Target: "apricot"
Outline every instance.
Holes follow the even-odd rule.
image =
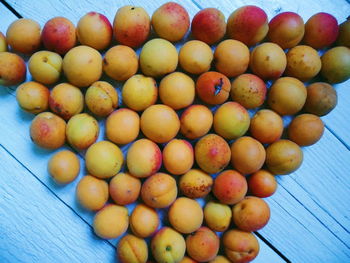
[[[140,57],[140,61],[139,59],[141,71],[147,76],[155,77],[156,78],[175,71],[178,63],[178,54],[176,49],[174,45],[170,42],[164,39],[156,38],[145,43],[141,50]]]
[[[157,229],[160,223],[160,220],[156,210],[143,204],[138,204],[134,209],[130,217],[130,227],[132,231],[135,235],[139,237],[144,238],[151,236]]]
[[[289,174],[295,171],[301,166],[303,158],[303,153],[299,146],[295,143],[289,140],[284,139],[275,142],[268,146],[266,150],[266,164],[268,168],[273,174],[277,174],[282,175]]]
[[[191,169],[181,177],[179,183],[179,187],[182,193],[186,196],[192,199],[206,197],[204,196],[208,195],[211,190],[213,184],[213,180],[211,176],[201,170],[197,169]]]
[[[66,83],[62,83],[57,85],[51,90],[49,98],[49,105],[51,110],[55,113],[61,116],[63,119],[68,120],[73,116],[80,113],[83,109],[84,105],[84,97],[80,89],[70,84]]]
[[[247,109],[252,109],[260,106],[264,103],[266,96],[267,90],[265,82],[257,76],[252,74],[242,74],[233,81],[231,85],[231,91],[230,93],[232,100],[237,102]]]
[[[153,256],[158,263],[173,263],[180,262],[183,258],[185,254],[186,248],[186,243],[182,235],[176,231],[169,227],[164,227],[158,231],[151,241],[151,248]]]
[[[208,227],[200,227],[197,231],[190,235],[188,235],[186,239],[187,253],[190,257],[199,262],[207,262],[215,258],[218,252],[219,248],[220,241],[218,237],[215,232],[211,231]]]
[[[2,32],[0,32],[0,52],[4,52],[8,50],[8,46],[6,38]]]
[[[54,154],[50,159],[48,165],[48,169],[49,173],[56,183],[65,184],[72,182],[78,176],[80,169],[80,163],[78,157],[72,152],[68,150],[64,150]]]
[[[163,152],[163,160],[164,166],[168,172],[174,175],[179,175],[183,174],[187,172],[192,168],[194,160],[194,153],[192,145],[188,141],[179,139],[173,139],[164,147]]]
[[[214,259],[209,262],[210,263],[231,263],[226,257],[221,255],[217,255]]]
[[[133,141],[138,137],[140,128],[140,118],[138,114],[132,110],[127,108],[123,108],[115,111],[110,114],[106,120],[105,129],[106,127],[106,135],[109,140],[117,144],[127,144]]]
[[[62,58],[59,54],[49,51],[38,51],[31,56],[28,63],[28,68],[33,78],[34,79],[39,82],[47,85],[56,83],[59,79],[61,74],[62,68]]]
[[[271,109],[275,111],[281,115],[292,115],[298,113],[302,109],[304,105],[306,100],[307,92],[306,88],[303,83],[299,80],[295,78],[291,77],[282,77],[277,80],[271,87],[269,93],[267,101]]]
[[[43,85],[39,83],[34,81],[30,81],[22,84],[16,89],[16,98],[19,105],[22,109],[28,112],[36,114],[47,110],[48,108],[50,92],[48,88]]]
[[[190,139],[195,139],[203,136],[208,133],[212,125],[213,121],[213,115],[211,111],[207,107],[203,105],[192,105],[186,109],[181,115],[180,122],[180,132],[186,137]]]
[[[159,87],[159,96],[163,104],[167,105],[175,110],[181,109],[191,105],[195,97],[195,84],[191,77],[183,73],[179,72],[174,72],[164,77],[161,81]]]
[[[319,72],[321,68],[321,60],[316,50],[308,46],[303,45],[299,45],[294,47],[288,51],[287,56],[287,64],[285,74],[288,76],[294,77],[304,82],[309,80],[316,76]]]
[[[151,207],[156,208],[163,208],[167,207],[172,204],[175,200],[177,196],[177,188],[175,179],[169,175],[164,173],[156,173],[146,179],[142,186],[141,191],[141,197],[145,204]]]
[[[187,234],[191,233],[195,231],[202,225],[203,219],[203,211],[201,207],[198,202],[192,199],[185,197],[181,197],[176,199],[174,203],[170,206],[168,213],[168,217],[169,221],[173,228],[183,234]],[[186,220],[182,219],[186,218]]]
[[[140,193],[141,187],[141,182],[139,178],[134,177],[128,173],[118,173],[117,175],[113,177],[109,183],[109,191],[112,198],[116,204],[121,205],[125,205],[130,204],[136,201]]]
[[[316,49],[320,49],[329,46],[337,40],[339,29],[338,23],[335,17],[327,13],[321,12],[314,15],[309,18],[305,25],[305,31],[304,40],[305,44],[312,47]]]
[[[103,117],[108,115],[114,110],[118,107],[118,93],[112,85],[105,81],[97,81],[92,84],[87,90],[85,96],[85,101],[87,106],[92,113],[98,116],[102,116]]]
[[[96,211],[101,209],[105,205],[107,201],[109,196],[108,183],[103,180],[90,175],[86,175],[81,179],[77,185],[76,190],[76,196],[78,201],[84,208],[92,211]]]
[[[119,147],[112,143],[108,141],[100,141],[95,143],[89,147],[85,155],[86,169],[87,167],[88,172],[97,177],[103,179],[112,177],[117,174],[120,170],[123,163],[124,159],[122,152]]]
[[[304,35],[305,29],[304,22],[301,16],[296,13],[292,12],[282,12],[271,19],[269,23],[269,30],[267,36],[268,40],[279,45],[282,49],[286,49],[291,48],[299,44],[302,39]]]
[[[21,83],[25,80],[26,76],[26,65],[23,59],[19,56],[15,54],[8,52],[0,52],[0,85],[5,86],[9,86],[16,85]]]
[[[264,227],[268,222],[270,218],[270,209],[267,203],[262,199],[258,197],[248,196],[236,204],[232,209],[233,221],[236,226],[241,230],[249,232],[256,231]]]
[[[93,221],[93,225],[94,231],[96,235],[104,239],[113,239],[118,237],[122,235],[126,232],[129,223],[128,220],[128,212],[127,208],[123,206],[113,205],[107,205],[98,212],[95,216]]]
[[[228,38],[239,40],[248,46],[252,46],[264,39],[269,30],[267,14],[260,8],[256,6],[252,5],[247,5],[239,8],[234,11],[229,17],[227,23],[227,34]]]
[[[248,136],[244,136],[237,139],[231,146],[231,162],[233,167],[238,171],[243,174],[250,174],[255,172],[259,170],[263,165],[265,161],[266,155],[264,147],[259,141],[253,138]]]
[[[93,144],[97,139],[99,132],[99,127],[98,123],[95,118],[85,113],[81,113],[83,114],[78,114],[74,116],[69,120],[67,124],[66,131],[67,140],[71,146],[78,150],[82,150],[87,148]]]
[[[252,233],[235,229],[231,229],[224,234],[223,239],[223,244],[225,249],[225,253],[227,257],[231,262],[236,263],[244,263],[249,262],[255,259],[258,254],[260,249],[258,241],[256,237]]]
[[[37,115],[32,121],[30,128],[30,137],[33,142],[42,148],[51,149],[51,150],[60,148],[65,142],[66,137],[65,132],[66,128],[66,124],[64,120],[60,117],[50,112],[42,112]]]
[[[41,28],[39,24],[34,20],[25,18],[21,18],[16,20],[10,24],[7,30],[6,35],[6,39],[9,46],[11,47],[13,51],[22,53],[27,54],[31,54],[35,52],[40,47],[41,43]]]
[[[102,57],[98,51],[90,47],[82,45],[74,48],[69,51],[64,57],[63,62],[63,70],[65,75],[70,83],[78,87],[86,87],[99,80],[102,74]]]
[[[222,232],[228,229],[229,226],[231,222],[232,214],[231,208],[227,205],[216,202],[210,201],[205,205],[204,210],[204,216],[206,224],[210,229],[216,232]]]
[[[62,17],[55,17],[46,22],[41,33],[41,39],[46,49],[50,51],[53,51],[61,55],[63,55],[73,48],[76,44],[77,37],[76,36],[76,29],[72,22],[66,18]]]
[[[191,31],[194,38],[204,42],[211,45],[221,40],[224,36],[226,32],[226,23],[224,14],[216,8],[204,8],[196,13],[192,20],[191,27]]]
[[[114,19],[113,26],[114,34],[115,38],[119,43],[130,47],[135,48],[143,44],[147,39],[149,35],[151,26],[150,18],[147,12],[141,7],[127,5],[118,9]]]
[[[122,263],[146,263],[148,258],[148,251],[147,244],[145,240],[140,238],[129,234],[123,237],[122,237],[118,244],[117,249],[117,253],[118,261]]]
[[[226,141],[221,137],[215,134],[207,134],[198,141],[195,146],[195,159],[199,167],[204,171],[210,174],[219,172],[225,168],[228,164],[231,157],[231,153],[230,148]]]
[[[180,128],[180,122],[178,117],[176,113],[173,109],[168,106],[160,104],[156,104],[149,107],[142,113],[141,118],[140,126],[143,133],[146,137],[157,143],[164,143],[169,141],[174,138],[177,134]]]
[[[228,39],[223,41],[219,43],[214,52],[215,66],[218,71],[228,77],[235,77],[239,75],[244,73],[247,69],[249,64],[250,55],[248,47],[243,43],[237,40]]]
[[[250,61],[250,67],[254,74],[265,80],[273,79],[277,79],[282,75],[285,70],[287,63],[286,55],[281,47],[274,43],[266,42],[254,48],[251,54]]]
[[[178,262],[181,263],[196,263],[198,262],[194,260],[189,257],[185,256],[181,261]]]
[[[115,80],[120,81],[124,81],[135,75],[138,69],[138,58],[136,52],[131,48],[127,46],[121,45],[117,45],[107,50],[103,60],[103,71],[110,77]]]
[[[280,115],[271,110],[267,109],[262,109],[255,114],[251,120],[250,127],[250,132],[253,137],[263,144],[267,144],[272,143],[280,139],[282,135],[284,127],[283,125],[283,121]]]
[[[348,17],[346,21],[345,21],[339,25],[339,32],[337,40],[337,45],[340,46],[345,46],[349,48],[350,48],[350,18]]]
[[[317,82],[313,83],[307,87],[307,96],[304,108],[307,112],[320,116],[324,116],[330,112],[336,107],[337,103],[337,93],[335,89],[329,84],[324,82]]]
[[[213,53],[209,45],[204,42],[197,40],[190,40],[183,45],[180,50],[179,55],[179,63],[182,68],[187,72],[193,74],[201,74],[208,71],[210,69],[211,63],[213,59]]]
[[[288,128],[288,136],[290,140],[296,143],[300,146],[308,146],[314,144],[321,139],[324,131],[324,125],[322,121],[318,116],[311,114],[302,114],[295,117],[290,124]]]
[[[216,177],[214,181],[213,192],[215,196],[221,203],[226,204],[232,205],[237,203],[243,199],[247,192],[247,183],[246,179],[243,175],[236,171],[232,170],[227,170],[222,172]]]
[[[224,138],[229,140],[237,138],[245,134],[249,128],[250,122],[250,118],[249,114],[245,108],[236,102],[226,102],[217,109],[214,115],[214,119],[213,123],[214,129],[216,133]]]
[[[154,30],[158,36],[169,41],[174,42],[181,40],[184,37],[188,30],[190,25],[190,18],[188,13],[184,7],[177,3],[173,2],[167,2],[154,11],[151,21]]]
[[[277,182],[275,178],[269,171],[265,170],[259,170],[251,175],[248,179],[248,188],[250,193],[255,196],[262,198],[268,197],[274,194],[277,188]]]
[[[334,47],[323,54],[321,58],[322,64],[321,73],[324,78],[330,83],[340,83],[345,81],[350,78],[350,49],[346,47]]]
[[[111,43],[113,34],[113,30],[112,26],[107,17],[100,13],[94,12],[89,12],[79,19],[76,30],[78,40],[82,45],[86,45],[98,50],[102,50],[108,47]]]
[[[231,87],[229,79],[224,75],[218,72],[213,71],[209,71],[204,73],[200,75],[196,82],[196,91],[199,98],[204,102],[212,105],[225,103],[224,102],[228,99]]]
[[[146,139],[139,139],[132,144],[128,151],[126,159],[127,159],[127,166],[129,171],[133,176],[141,178],[148,177],[155,173],[160,169],[162,162],[162,154],[157,144],[156,144],[150,140]]]
[[[126,81],[123,86],[122,93],[122,99],[126,106],[131,109],[137,111],[142,111],[155,103],[158,97],[158,93],[157,84],[155,80],[151,77],[147,77],[140,74],[138,74],[133,76]],[[139,95],[142,94],[142,96]]]

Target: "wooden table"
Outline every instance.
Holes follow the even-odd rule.
[[[15,99],[15,87],[0,87],[0,262],[115,262],[115,247],[118,240],[104,241],[94,235],[91,226],[93,214],[82,209],[75,200],[75,188],[79,179],[64,187],[56,185],[50,178],[46,169],[47,161],[55,153],[37,147],[29,139],[29,126],[33,116],[20,110]],[[325,132],[321,140],[315,145],[304,149],[304,161],[302,167],[295,173],[277,178],[279,184],[277,193],[266,200],[270,204],[272,215],[269,224],[257,234],[262,249],[255,262],[350,262],[350,192],[349,188],[350,164],[350,81],[336,85],[339,100],[336,109],[327,116],[322,118],[326,126]],[[83,0],[78,1],[68,0],[2,0],[0,4],[0,31],[5,32],[9,24],[20,16],[34,19],[43,26],[47,20],[55,16],[65,16],[76,24],[80,17],[89,11],[96,11],[105,14],[112,22],[117,8],[127,4],[143,6],[150,14],[166,0],[148,1],[135,0],[125,1],[103,0],[99,1]],[[266,11],[270,19],[279,12],[292,11],[299,13],[306,21],[312,14],[323,11],[331,13],[342,23],[350,13],[350,5],[348,1],[310,0],[233,1],[225,0],[216,1],[194,0],[179,1],[188,11],[191,17],[202,8],[215,7],[221,10],[227,18],[231,12],[242,5],[253,4],[260,6]],[[79,178],[87,172],[82,168]],[[102,128],[99,139],[103,139],[104,133]]]

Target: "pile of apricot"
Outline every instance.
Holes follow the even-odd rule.
[[[56,17],[48,21],[42,29],[38,23],[30,19],[19,19],[10,25],[5,36],[0,33],[0,85],[18,85],[25,80],[26,65],[23,59],[14,53],[30,54],[28,69],[33,79],[18,86],[16,94],[19,107],[36,115],[30,126],[30,138],[40,147],[55,150],[67,144],[73,149],[56,152],[49,161],[48,170],[53,179],[60,184],[67,184],[76,179],[80,170],[80,161],[76,153],[83,155],[88,174],[82,177],[76,187],[76,197],[81,206],[96,213],[93,223],[94,232],[101,238],[110,239],[121,237],[117,247],[118,260],[124,263],[154,261],[162,263],[177,262],[249,262],[259,253],[259,244],[253,232],[263,228],[270,219],[270,208],[262,198],[271,196],[277,189],[276,175],[290,174],[299,168],[303,159],[302,147],[317,143],[324,131],[324,125],[320,117],[329,113],[337,105],[337,93],[330,84],[346,81],[350,76],[350,20],[339,25],[332,15],[325,13],[314,14],[305,24],[298,14],[291,12],[280,13],[269,22],[266,13],[258,6],[244,6],[234,11],[226,21],[222,12],[214,8],[203,9],[194,16],[191,23],[188,13],[180,4],[169,2],[158,8],[151,18],[142,7],[125,6],[118,9],[112,25],[104,15],[94,12],[84,15],[76,26],[66,18]],[[193,39],[184,43],[178,51],[173,43],[184,39],[190,27]],[[158,38],[149,39],[152,29]],[[98,140],[100,132],[104,133],[103,140]],[[116,88],[116,81],[122,84],[122,88]],[[152,254],[148,257],[148,245]],[[7,52],[8,45],[13,53]]]

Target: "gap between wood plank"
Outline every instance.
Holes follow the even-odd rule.
[[[23,16],[16,11],[13,7],[4,0],[0,0],[1,3],[8,9],[17,17],[19,18],[23,18]]]

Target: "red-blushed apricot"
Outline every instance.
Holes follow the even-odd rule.
[[[254,74],[265,80],[272,79],[277,79],[282,75],[285,70],[287,63],[286,55],[281,47],[274,43],[266,42],[255,47],[251,54],[250,61],[250,67]]]
[[[123,237],[122,237],[118,244],[117,249],[117,257],[120,263],[146,263],[148,258],[148,249],[147,244],[145,240],[130,234],[127,235]]]
[[[139,196],[141,188],[141,182],[139,178],[134,177],[128,173],[118,173],[117,175],[113,177],[109,183],[109,192],[112,198],[116,204],[121,205],[125,205],[130,204],[136,201]]]
[[[223,41],[219,43],[214,52],[215,66],[218,71],[228,77],[235,77],[239,75],[244,73],[247,69],[249,64],[250,55],[248,47],[243,43],[237,40],[228,39]]]
[[[16,20],[12,23],[9,26],[6,33],[6,39],[8,44],[12,49],[13,51],[28,54],[34,53],[40,47],[41,43],[41,28],[39,24],[34,20],[25,18],[21,18]]]
[[[330,112],[336,107],[337,103],[337,93],[335,89],[329,84],[324,82],[317,82],[313,83],[307,87],[307,96],[304,108],[308,113],[314,114],[320,116],[324,116]]]
[[[151,248],[153,256],[158,263],[180,262],[183,258],[185,254],[186,250],[186,243],[182,235],[176,231],[169,227],[163,227],[154,236],[151,241]]]
[[[41,39],[46,49],[50,51],[53,51],[61,55],[63,55],[66,53],[76,45],[76,29],[72,22],[66,18],[62,17],[55,17],[46,22],[41,33]]]
[[[280,115],[271,110],[267,109],[262,109],[255,114],[251,120],[250,127],[250,132],[252,136],[263,144],[267,143],[271,143],[277,141],[281,136],[283,132],[284,127],[283,125],[283,121]]]
[[[247,183],[246,179],[243,175],[236,171],[232,170],[226,170],[221,173],[216,177],[214,181],[213,192],[215,196],[221,203],[226,204],[232,205],[237,203],[243,199],[247,192]]]
[[[303,153],[300,147],[295,143],[289,140],[282,139],[284,140],[279,140],[269,145],[266,149],[266,163],[268,170],[274,174],[283,175],[291,173],[298,169],[301,165],[303,160]]]
[[[203,136],[207,134],[212,126],[213,120],[213,115],[210,109],[203,105],[191,105],[181,114],[180,123],[180,132],[186,137],[190,139],[195,139]]]
[[[191,27],[191,32],[194,38],[204,42],[210,45],[215,43],[219,41],[224,37],[226,30],[226,23],[224,14],[219,10],[215,8],[205,8],[196,13],[192,20]]]
[[[236,204],[232,209],[233,221],[236,226],[241,230],[250,232],[258,230],[264,227],[268,222],[270,218],[270,209],[267,203],[263,199],[256,197],[248,196]]]
[[[141,178],[148,177],[155,173],[160,169],[162,162],[162,154],[157,144],[156,144],[150,140],[146,139],[139,139],[132,144],[128,151],[126,159],[127,165],[129,171],[133,176]]]
[[[192,234],[187,236],[186,241],[187,253],[190,257],[199,262],[207,262],[215,258],[218,252],[220,243],[219,237],[213,231],[208,228],[203,226],[198,229],[197,231]]]
[[[305,29],[304,22],[301,16],[296,13],[292,12],[282,12],[271,19],[269,23],[269,29],[267,37],[270,41],[279,45],[283,49],[291,48],[297,45],[302,39],[304,35]]]
[[[184,7],[179,4],[175,2],[167,2],[154,11],[151,21],[152,27],[158,36],[164,39],[174,42],[181,40],[184,37],[188,30],[190,25],[190,18],[188,13]]]
[[[126,231],[128,227],[129,223],[128,211],[126,207],[122,206],[114,205],[110,204],[101,209],[95,216],[93,222],[93,227],[95,234],[104,239],[113,239],[123,235]]]
[[[107,201],[109,196],[108,183],[103,180],[90,175],[85,175],[79,182],[76,188],[76,196],[78,201],[84,208],[92,211],[96,211],[101,209],[105,205]]]
[[[134,209],[130,217],[130,227],[132,231],[136,236],[144,238],[151,236],[157,229],[160,223],[160,220],[156,210],[143,204],[138,204]]]
[[[107,117],[106,122],[106,135],[109,140],[117,144],[127,144],[133,141],[138,137],[140,129],[140,118],[138,114],[134,111],[130,109],[126,108],[122,108],[113,112]]]
[[[192,199],[205,197],[211,190],[213,184],[213,180],[211,176],[201,170],[197,169],[191,169],[181,177],[179,183],[179,187],[182,193],[186,196]]]
[[[268,197],[274,194],[277,188],[277,182],[275,178],[269,171],[265,170],[259,170],[251,175],[248,179],[248,188],[250,193],[255,196],[262,198]]]
[[[34,81],[30,81],[22,84],[16,89],[16,99],[20,108],[28,112],[36,114],[48,110],[50,92],[47,87],[39,83]]]
[[[48,169],[49,173],[56,183],[65,184],[72,182],[78,175],[80,170],[80,163],[78,157],[72,152],[68,150],[64,150],[59,152],[58,152],[51,157],[48,164]]]
[[[231,229],[224,234],[222,241],[225,249],[225,253],[230,262],[235,263],[246,263],[251,261],[256,258],[258,254],[260,249],[258,241],[256,237],[252,233],[243,231],[236,229]]]
[[[118,9],[114,19],[113,25],[114,35],[115,39],[121,44],[134,48],[138,47],[146,41],[149,35],[151,26],[150,18],[147,12],[141,7],[126,5]]]
[[[195,146],[195,159],[200,168],[204,171],[208,173],[215,173],[219,172],[225,168],[228,164],[230,160],[231,156],[231,151],[229,146],[225,140],[221,137],[215,134],[208,134],[200,139]]]
[[[168,212],[168,218],[170,223],[173,228],[181,233],[186,234],[192,233],[198,229],[202,225],[203,219],[203,211],[201,207],[197,201],[186,197],[180,197],[174,201],[170,208]],[[186,218],[186,220],[182,219]]]
[[[247,73],[248,74],[243,74],[239,76],[232,81],[231,87],[231,91],[230,93],[232,100],[237,102],[247,109],[255,108],[260,106],[264,103],[266,96],[267,90],[265,82],[262,79],[255,75]]]
[[[324,131],[324,125],[322,121],[318,116],[311,114],[302,114],[295,117],[290,124],[288,128],[288,136],[290,140],[296,143],[301,146],[308,146],[314,144],[321,139]]]
[[[16,54],[15,54],[8,52],[0,52],[0,85],[6,86],[10,86],[14,85],[19,84],[25,80],[26,76],[26,65],[24,61],[21,57]]]
[[[340,46],[345,46],[349,48],[350,48],[350,18],[348,17],[346,21],[345,21],[339,25],[339,32],[337,40],[337,45]]]
[[[316,49],[320,49],[329,46],[336,41],[338,35],[339,29],[338,23],[335,17],[330,14],[323,12],[315,14],[309,18],[305,25],[305,33],[303,41],[308,45]]]
[[[113,29],[111,24],[107,17],[100,13],[94,12],[90,12],[81,17],[78,22],[76,32],[78,40],[81,44],[89,46],[98,50],[102,50],[106,48],[110,45],[112,39],[113,33]]]
[[[230,80],[224,75],[218,72],[210,71],[211,72],[206,72],[199,76],[196,82],[196,91],[199,98],[204,102],[212,105],[225,103],[224,102],[228,99],[231,87]]]
[[[321,59],[322,63],[321,73],[328,83],[340,83],[345,81],[350,78],[350,49],[346,47],[340,46],[342,47],[335,47],[329,50],[322,55]]]
[[[248,46],[252,46],[264,39],[269,30],[267,14],[260,8],[256,6],[252,5],[247,5],[239,8],[234,11],[229,17],[227,23],[227,34],[228,38],[239,40]]]
[[[205,205],[204,210],[204,216],[206,224],[211,230],[219,232],[223,232],[223,231],[227,230],[231,222],[232,214],[231,208],[227,205],[216,202],[210,201]]]
[[[237,139],[231,146],[231,162],[233,167],[238,171],[243,174],[250,174],[255,172],[259,170],[263,166],[266,157],[266,153],[263,145],[257,140],[253,138],[248,136],[244,136]]]
[[[51,150],[60,148],[65,142],[66,137],[65,132],[66,128],[66,124],[64,120],[60,117],[50,112],[42,112],[37,115],[32,121],[30,128],[30,137],[33,142],[42,148],[51,149]]]
[[[141,190],[141,196],[145,204],[151,207],[156,208],[164,208],[172,204],[175,200],[177,196],[177,187],[175,179],[169,175],[164,173],[157,173],[147,178],[143,184]]]

